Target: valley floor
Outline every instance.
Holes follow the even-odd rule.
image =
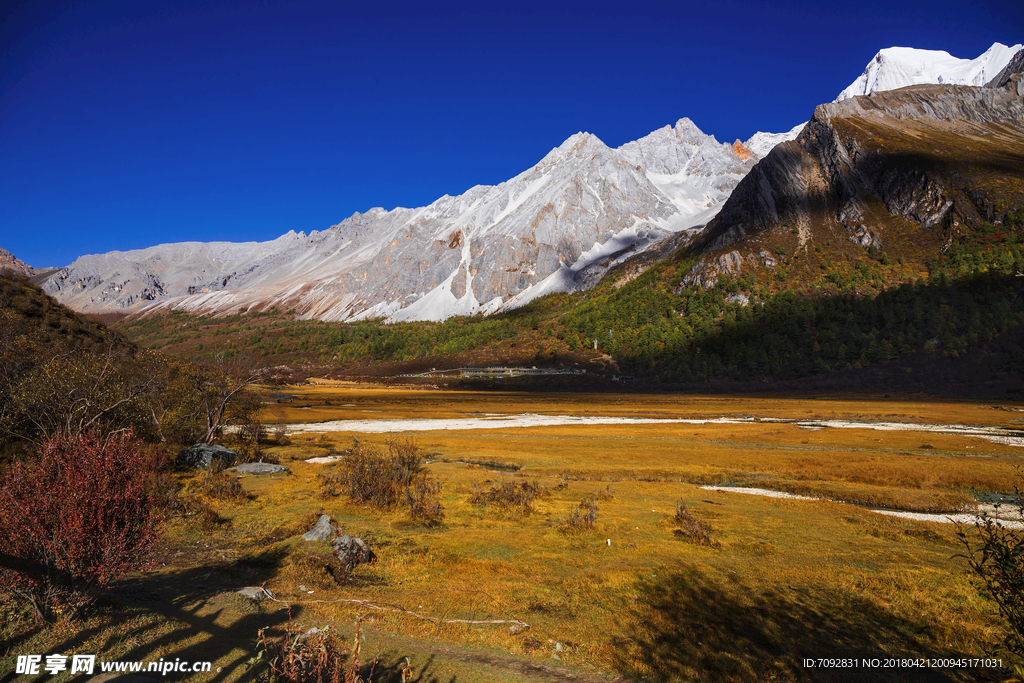
[[[1003,655],[1003,669],[959,661],[983,656],[1003,635],[996,607],[972,586],[954,524],[879,515],[877,509],[940,515],[972,512],[978,504],[1011,501],[1023,448],[1024,406],[876,397],[742,397],[623,394],[556,394],[451,392],[326,382],[286,388],[266,405],[266,420],[288,436],[267,451],[291,473],[241,479],[250,499],[216,505],[221,521],[205,527],[190,518],[169,525],[157,568],[121,584],[86,632],[18,635],[17,651],[103,650],[113,659],[209,659],[222,671],[185,680],[244,680],[259,628],[281,628],[290,616],[305,627],[334,624],[348,640],[361,613],[364,661],[381,653],[377,681],[401,681],[400,666],[408,656],[417,682],[657,680],[731,681],[770,680],[956,681],[1005,679],[1012,662]],[[420,526],[400,507],[383,512],[322,493],[321,475],[358,442],[377,444],[409,438],[427,455],[427,472],[440,482],[445,523],[435,529]],[[299,536],[322,511],[346,533],[364,538],[378,557],[339,582],[318,563],[316,549]],[[545,490],[527,513],[470,502],[476,491],[526,480]],[[594,529],[567,530],[565,520],[586,499],[597,505]],[[277,600],[255,604],[232,592],[246,585],[267,587]],[[547,423],[479,424],[494,415],[547,417]],[[380,434],[367,424],[421,425],[424,419],[432,429]],[[858,669],[822,669],[806,663],[818,659],[857,661]],[[814,499],[741,495],[730,487],[766,489]],[[894,657],[930,665],[881,668]],[[902,424],[916,429],[878,430],[868,423]],[[924,429],[924,425],[967,425],[972,430]]]

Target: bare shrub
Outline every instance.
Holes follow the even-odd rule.
[[[712,528],[695,517],[683,501],[677,501],[676,510],[673,520],[682,527],[673,531],[675,535],[696,544],[717,549],[721,547],[720,543],[712,537]]]
[[[1017,657],[1024,657],[1024,533],[983,510],[974,525],[957,524],[956,536],[967,552],[958,556],[966,559],[973,575],[972,582],[977,590],[988,595],[994,600],[1005,623],[1006,631],[1003,642],[1003,648]],[[1016,497],[1011,507],[1012,516],[1016,522],[1024,521],[1024,494],[1015,487]],[[996,504],[995,516],[1000,514],[1001,504]],[[1024,665],[1019,665],[1018,675],[1024,674]],[[1024,475],[1024,471],[1018,468],[1018,476]]]
[[[401,486],[409,486],[413,481],[415,477],[423,472],[423,454],[420,448],[410,439],[402,440],[392,439],[387,442],[388,453],[395,469],[395,473]]]
[[[591,530],[595,528],[598,508],[595,500],[591,497],[587,497],[582,500],[577,507],[571,508],[558,524],[558,529],[564,533],[573,533]]]
[[[404,458],[402,462],[389,457],[373,446],[358,443],[351,453],[341,464],[339,475],[348,496],[353,502],[366,503],[379,508],[391,508],[398,502],[405,486],[412,482],[409,473],[409,458]]]
[[[271,432],[271,437],[276,445],[281,446],[285,446],[290,445],[291,441],[286,431],[287,427],[286,423],[281,422],[273,425]]]
[[[440,501],[440,494],[441,486],[437,479],[419,478],[413,485],[406,488],[405,493],[410,509],[411,517],[428,527],[440,526],[444,518],[444,509]]]
[[[369,683],[372,679],[377,659],[372,660],[369,671],[364,678],[360,670],[360,653],[362,644],[361,617],[357,617],[355,637],[351,648],[346,648],[340,641],[331,625],[325,627],[306,630],[291,621],[291,611],[284,634],[276,638],[268,637],[265,628],[259,631],[257,641],[257,654],[247,661],[250,668],[267,668],[264,673],[269,680],[276,682],[286,681],[290,683]],[[407,665],[402,672],[402,680],[411,680],[411,670]]]
[[[390,440],[387,444],[387,452],[368,444],[357,443],[348,456],[336,466],[320,473],[321,496],[327,498],[345,493],[352,501],[383,509],[390,509],[404,501],[409,505],[411,517],[429,526],[438,526],[443,519],[443,508],[439,502],[440,484],[425,475],[421,450],[411,441]]]
[[[477,505],[494,505],[504,510],[513,510],[525,513],[532,512],[535,508],[535,500],[539,497],[546,495],[547,491],[541,486],[534,482],[523,481],[519,482],[509,481],[498,485],[494,485],[485,491],[480,484],[473,483],[473,492],[470,498],[471,503]]]

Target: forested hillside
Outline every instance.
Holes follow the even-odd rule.
[[[55,301],[22,275],[0,274],[0,457],[9,457],[52,438],[80,436],[89,433],[109,434],[123,429],[147,441],[189,445],[197,440],[209,441],[225,424],[252,414],[255,404],[236,391],[230,402],[221,400],[249,376],[247,371],[223,364],[203,368],[188,360],[141,348],[116,331],[76,313]]]
[[[443,323],[406,323],[387,325],[373,321],[345,324],[295,320],[288,312],[244,313],[216,320],[177,313],[128,320],[118,326],[130,337],[166,352],[201,359],[220,353],[246,357],[255,364],[319,364],[319,373],[375,374],[366,368],[375,363],[396,374],[404,369],[512,362],[585,365],[596,356],[610,355],[620,371],[660,384],[720,381],[777,381],[858,369],[910,356],[953,358],[1024,323],[1024,278],[1016,277],[1024,268],[1024,214],[1009,212],[1000,226],[987,223],[953,243],[921,273],[882,252],[853,247],[854,257],[809,276],[761,282],[749,274],[741,278],[723,277],[707,289],[681,283],[692,262],[686,256],[662,262],[620,287],[616,272],[588,293],[551,295],[513,312],[490,317],[453,318]]]

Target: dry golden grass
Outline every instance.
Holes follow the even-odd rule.
[[[434,666],[425,680],[532,680],[531,670],[515,668],[520,660],[670,680],[807,680],[804,657],[979,656],[1001,636],[996,610],[971,587],[951,525],[885,517],[862,506],[881,506],[925,511],[957,509],[982,493],[1012,491],[1020,449],[962,436],[852,429],[807,430],[791,424],[753,423],[521,428],[409,434],[428,455],[428,473],[442,482],[443,526],[430,530],[413,522],[402,508],[383,512],[339,498],[320,499],[317,475],[323,468],[305,459],[352,448],[352,433],[291,435],[289,445],[270,449],[292,472],[287,476],[242,478],[250,500],[219,501],[216,511],[229,522],[210,532],[179,522],[168,531],[169,546],[231,550],[222,567],[206,549],[199,569],[239,585],[263,583],[308,622],[350,624],[358,611],[375,618],[363,624],[371,646],[414,659],[414,667]],[[1012,425],[1019,414],[982,405],[931,401],[595,395],[508,395],[341,386],[289,388],[296,401],[268,406],[282,420],[465,416],[470,413],[524,413],[675,416],[758,416]],[[298,535],[322,511],[332,516],[346,533],[363,536],[378,555],[377,563],[359,567],[340,585],[321,544],[303,542]],[[535,481],[547,490],[528,515],[471,503],[475,485],[487,488],[511,481]],[[405,608],[438,619],[519,619],[531,625],[527,632],[511,635],[507,625],[436,624],[396,612],[373,612],[343,599]],[[831,498],[814,501],[769,498],[701,489],[702,482],[758,486]],[[568,534],[558,529],[565,512],[591,496],[598,506],[595,530]],[[280,623],[275,605],[247,615],[241,606],[218,602],[220,618],[248,630],[257,622]],[[678,533],[677,502],[711,530],[717,547],[690,542]],[[186,563],[156,571],[151,580],[174,584],[198,572]],[[949,680],[976,680],[999,672],[945,669]],[[468,460],[515,463],[520,471],[496,471]],[[383,445],[388,435],[359,435],[361,441]],[[897,672],[879,673],[879,680],[902,680]],[[212,598],[194,608],[198,614],[212,609]],[[238,662],[238,654],[223,654],[224,663]],[[233,668],[226,680],[243,678]]]
[[[530,637],[510,636],[504,629],[438,626],[395,615],[381,616],[382,628],[549,658],[555,641],[562,643],[561,662],[661,676],[697,674],[723,680],[769,677],[799,678],[799,656],[838,656],[842,653],[980,653],[999,631],[992,607],[976,596],[957,554],[953,526],[883,517],[858,506],[949,512],[970,504],[979,493],[1012,492],[1019,449],[959,435],[848,429],[805,430],[794,424],[752,423],[521,428],[416,433],[417,443],[436,458],[429,471],[444,483],[445,527],[434,532],[415,527],[400,513],[380,516],[336,498],[324,506],[341,521],[385,546],[378,565],[365,571],[370,580],[355,591],[363,599],[407,606],[433,616],[501,618],[513,614],[531,624]],[[887,399],[818,399],[458,393],[340,385],[290,389],[301,398],[281,409],[280,420],[345,419],[464,417],[473,413],[523,413],[677,417],[756,416],[760,417],[1011,425],[1017,414],[979,404]],[[736,639],[734,655],[709,657],[695,650],[685,661],[660,650],[666,623],[680,634],[704,618],[721,621],[718,607],[696,604],[710,596],[740,610],[755,604],[767,616],[761,625],[726,619],[720,625]],[[474,483],[499,484],[514,477],[538,481],[551,490],[528,516],[502,514],[470,503]],[[294,477],[285,484],[263,480],[247,481],[271,507],[294,504],[310,488],[318,467],[293,460]],[[678,499],[714,528],[718,550],[679,540],[673,518]],[[567,536],[557,530],[564,512],[589,495],[599,499],[595,531]],[[699,489],[701,483],[759,486],[857,503],[772,499]],[[282,456],[301,457],[350,446],[350,434],[297,435]],[[821,635],[803,644],[784,616],[787,609],[819,621]],[[771,663],[740,654],[761,636],[777,642]],[[458,460],[508,462],[522,467],[513,475]],[[681,575],[698,574],[701,591],[677,590]],[[352,616],[352,606],[318,606],[325,616]],[[246,526],[247,509],[241,508],[235,524]],[[323,585],[329,596],[353,592]],[[287,576],[280,576],[277,587],[287,594]],[[383,435],[358,436],[383,443]]]

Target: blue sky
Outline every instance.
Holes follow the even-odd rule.
[[[420,206],[478,184],[497,184],[527,169],[571,134],[585,129],[615,147],[685,116],[721,141],[745,139],[758,130],[779,132],[809,118],[816,104],[831,100],[859,75],[878,49],[895,45],[948,51],[957,57],[974,58],[996,41],[1010,45],[1024,40],[1024,13],[1018,0],[964,2],[753,2],[487,3],[362,3],[305,1],[183,2],[52,2],[4,3],[0,19],[0,245],[35,267],[66,265],[82,254],[147,247],[163,241],[269,240],[289,230],[321,230],[369,207]]]

